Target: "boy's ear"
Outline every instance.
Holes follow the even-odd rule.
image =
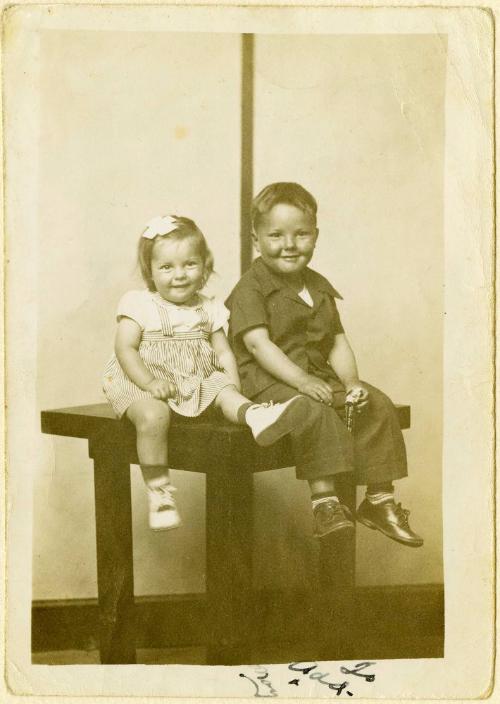
[[[252,228],[252,232],[251,234],[253,243],[256,250],[256,251],[260,253],[260,249],[259,245],[258,238],[254,230]]]

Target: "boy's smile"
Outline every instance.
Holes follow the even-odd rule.
[[[305,269],[312,257],[318,234],[315,219],[309,214],[290,204],[278,203],[269,212],[262,215],[253,237],[255,246],[267,266],[279,274],[293,278]]]

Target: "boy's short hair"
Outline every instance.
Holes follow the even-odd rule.
[[[252,228],[255,230],[262,216],[268,213],[276,204],[286,204],[294,206],[304,212],[308,213],[316,222],[317,208],[317,203],[313,196],[303,187],[299,184],[292,182],[277,182],[268,185],[255,196],[252,203],[251,214]]]

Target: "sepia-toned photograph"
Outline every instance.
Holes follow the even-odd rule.
[[[8,589],[20,589],[7,635],[16,672],[10,674],[13,693],[59,694],[74,695],[409,698],[481,696],[488,687],[493,659],[493,395],[492,359],[493,205],[492,29],[488,13],[478,10],[353,8],[229,8],[53,6],[14,6],[4,16],[7,312],[8,488]],[[455,686],[444,674],[470,651],[482,659],[469,683],[460,676]],[[479,604],[466,645],[455,625],[475,598]],[[91,682],[97,665],[103,682]]]

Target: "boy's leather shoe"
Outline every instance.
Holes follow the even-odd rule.
[[[327,500],[319,503],[313,508],[314,525],[313,536],[319,538],[336,531],[354,530],[355,526],[349,508],[335,500]]]
[[[405,545],[412,547],[419,547],[423,545],[423,539],[411,530],[408,521],[409,510],[402,508],[401,503],[396,504],[393,499],[388,500],[377,504],[373,504],[365,498],[358,508],[356,517],[359,522],[373,529],[378,530],[388,537]]]

